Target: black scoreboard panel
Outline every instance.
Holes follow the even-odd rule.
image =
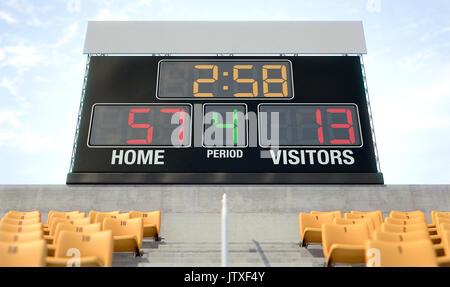
[[[358,56],[244,57],[224,57],[91,56],[72,166],[66,183],[246,183],[250,184],[269,183],[383,183],[383,177],[378,169],[360,60]]]

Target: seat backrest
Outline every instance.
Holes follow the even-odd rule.
[[[26,212],[22,211],[19,211],[11,210],[7,212],[6,215],[23,216],[41,216],[41,214],[39,210]]]
[[[103,231],[88,233],[65,231],[61,231],[59,234],[55,251],[55,258],[70,258],[70,252],[68,256],[68,251],[73,248],[79,249],[81,258],[86,257],[94,256],[100,259],[103,263],[105,267],[109,267],[112,265],[113,249],[113,245],[114,245],[112,233],[111,231]]]
[[[404,225],[390,224],[385,222],[385,223],[382,224],[382,231],[389,232],[394,232],[398,233],[407,232],[418,231],[423,230],[427,231],[427,225],[423,223],[415,224]]]
[[[89,212],[89,216],[91,223],[95,223],[96,215],[99,214],[118,214],[121,212],[119,211],[115,211],[107,212],[95,211],[93,210]]]
[[[54,217],[63,217],[73,215],[80,213],[80,211],[78,210],[65,212],[52,210],[48,213],[46,224],[50,224],[51,219]]]
[[[373,233],[375,229],[373,220],[371,217],[366,217],[368,218],[347,219],[343,218],[335,218],[334,221],[335,224],[342,225],[360,224],[362,223],[367,225],[369,233],[369,237],[371,238],[373,237]]]
[[[56,230],[54,234],[54,239],[53,244],[57,244],[58,237],[60,232],[65,231],[77,232],[82,233],[88,233],[97,232],[101,231],[101,227],[100,223],[89,224],[83,225],[79,225],[61,222],[57,225]]]
[[[0,222],[0,231],[14,232],[17,233],[26,232],[41,231],[42,229],[42,225],[41,223],[37,223],[28,225],[17,225]]]
[[[323,214],[332,213],[335,217],[336,218],[342,218],[342,212],[340,210],[332,211],[317,211],[314,210],[310,211],[310,214]]]
[[[130,218],[142,218],[144,224],[155,224],[157,229],[157,233],[159,234],[160,232],[161,218],[161,211],[144,212],[134,211],[130,211]]]
[[[100,223],[102,226],[104,221],[105,218],[122,219],[122,220],[129,219],[130,217],[130,213],[111,214],[102,213],[98,214],[97,214],[95,219],[95,223]]]
[[[362,213],[358,214],[350,213],[345,213],[344,216],[345,219],[354,219],[369,218],[371,219],[373,224],[374,230],[381,230],[381,226],[382,222],[380,222],[380,219],[379,214],[375,213]]]
[[[438,216],[442,217],[446,217],[450,218],[450,212],[433,211],[430,212],[432,223],[435,224],[436,224],[435,217]]]
[[[322,224],[325,223],[333,223],[333,219],[335,218],[335,214],[331,213],[315,214],[310,214],[301,212],[300,214],[299,212],[299,228],[301,236],[301,238],[304,238],[305,229],[308,228],[322,228]]]
[[[402,219],[409,219],[413,218],[418,217],[424,218],[426,223],[426,218],[424,213],[423,212],[419,210],[415,211],[404,212],[398,211],[393,210],[392,212],[391,210],[389,217],[393,218]]]
[[[61,218],[57,218],[57,217],[52,219],[52,223],[50,227],[49,228],[49,235],[54,236],[58,225],[62,223],[68,223],[74,225],[85,225],[90,224],[90,219],[88,218],[79,218],[75,219]]]
[[[450,225],[450,218],[439,216],[441,215],[438,215],[435,217],[436,227],[439,235],[443,230],[442,229],[443,224],[447,224]],[[444,226],[445,228],[445,225]]]
[[[138,247],[141,248],[142,244],[143,236],[143,223],[142,218],[123,219],[109,218],[105,218],[103,224],[103,230],[112,230],[113,236],[130,235],[135,235],[137,239],[138,243]]]
[[[45,259],[47,253],[46,244],[45,240],[36,240],[38,241],[24,242],[12,242],[10,243],[0,242],[0,267],[45,267],[46,263]]]
[[[54,220],[61,218],[69,220],[79,219],[84,218],[86,218],[86,216],[85,212],[80,212],[82,213],[68,214],[57,214],[53,215],[51,219],[48,222],[48,226],[50,226],[52,225]]]
[[[443,231],[450,231],[450,223],[442,223],[438,226],[440,226],[440,230]]]
[[[0,221],[8,224],[21,225],[28,225],[38,223],[42,222],[41,221],[40,217],[36,217],[27,219],[18,219],[9,217],[5,217]]]
[[[416,241],[418,240],[431,239],[427,230],[418,230],[420,231],[404,232],[393,232],[375,231],[374,234],[374,240],[377,240],[387,242],[403,242]]]
[[[25,220],[38,218],[40,219],[41,217],[40,213],[39,213],[21,214],[13,213],[8,212],[4,217],[5,218],[7,218],[19,220]],[[40,220],[39,221],[40,223]]]
[[[324,254],[328,254],[332,244],[344,244],[353,245],[364,246],[366,242],[370,237],[368,227],[369,226],[365,223],[346,225],[340,225],[332,223],[324,223],[322,226],[322,246]]]
[[[400,225],[404,225],[417,224],[426,223],[426,219],[425,221],[422,217],[415,217],[408,219],[403,219],[387,217],[385,220],[386,223]]]
[[[382,224],[384,219],[383,218],[383,214],[381,210],[371,211],[357,211],[353,210],[349,213],[353,214],[372,215],[376,215],[378,218],[380,225]]]
[[[448,256],[450,253],[450,228],[445,230],[442,226],[441,231],[442,229],[441,236],[441,242],[444,247],[445,254]],[[442,225],[444,225],[443,223]],[[449,226],[450,227],[450,224]]]
[[[18,232],[0,231],[0,242],[24,242],[35,241],[43,239],[43,233],[40,229],[39,231],[25,232]]]
[[[369,240],[366,245],[366,266],[370,267],[374,267],[373,263],[379,262],[379,267],[437,267],[438,265],[435,251],[432,242],[428,239],[421,240],[399,243],[400,242],[394,243],[375,240]],[[373,255],[369,256],[369,254],[375,254],[375,256],[379,256],[379,260],[371,260]],[[373,252],[373,248],[378,252]]]

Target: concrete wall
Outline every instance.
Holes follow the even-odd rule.
[[[140,210],[145,211],[162,210],[162,235],[165,240],[176,242],[220,242],[220,220],[221,198],[223,193],[227,193],[229,210],[229,242],[245,242],[255,240],[259,242],[298,242],[298,212],[308,212],[312,210],[340,210],[344,211],[357,210],[382,210],[386,216],[391,210],[423,210],[428,216],[431,210],[450,211],[450,185],[388,185],[382,186],[362,185],[280,185],[276,186],[260,185],[233,185],[223,186],[203,185],[199,186],[189,185],[143,185],[129,186],[117,185],[105,186],[83,185],[72,186],[62,185],[2,185],[0,189],[0,217],[9,210],[41,210],[44,221],[49,210],[79,210],[83,211],[96,210],[104,211],[119,210],[125,212],[131,210]]]

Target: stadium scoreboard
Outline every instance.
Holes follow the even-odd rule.
[[[365,53],[365,43],[351,38],[352,33],[359,37],[359,22],[344,22],[347,26],[336,28],[333,23],[273,22],[230,22],[89,22],[85,49],[88,59],[70,172],[66,183],[196,183],[226,184],[231,183],[255,184],[268,183],[383,183],[383,177],[379,167],[361,53]],[[330,51],[320,51],[327,43],[317,43],[311,46],[317,29],[336,37],[334,29],[342,33],[344,43],[340,46],[330,39]],[[302,32],[294,41],[288,31],[259,41],[258,32],[268,36],[267,27],[271,29],[286,27]],[[192,39],[182,40],[188,29],[200,29],[204,30]],[[160,48],[158,42],[161,31],[174,37]],[[238,25],[255,30],[256,36],[245,36]],[[224,36],[216,39],[208,39],[207,32]],[[349,46],[351,41],[350,53],[335,53]],[[152,40],[142,39],[144,33]],[[260,48],[272,40],[268,47]]]

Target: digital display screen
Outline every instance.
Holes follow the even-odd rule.
[[[259,108],[259,127],[260,143],[263,147],[276,146],[362,146],[360,130],[359,118],[356,105],[316,105],[294,104],[261,104]]]
[[[190,146],[191,138],[191,105],[114,105],[98,104],[93,107],[90,135],[89,140],[89,146],[103,146],[107,147],[114,146],[153,146],[176,147],[185,147]]]
[[[247,146],[247,142],[246,105],[242,104],[204,104],[204,130],[203,143],[205,147],[243,147]]]
[[[163,99],[180,99],[184,98],[195,99],[210,98],[233,99],[250,99],[254,98],[261,99],[288,99],[293,97],[292,73],[291,62],[287,60],[272,61],[262,60],[202,61],[174,60],[164,60],[159,62],[159,71],[157,97]]]

